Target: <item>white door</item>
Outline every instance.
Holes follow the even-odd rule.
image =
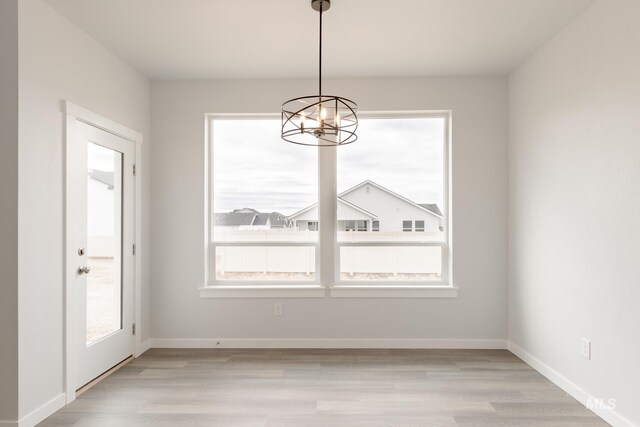
[[[74,337],[71,337],[76,360],[74,386],[77,390],[133,354],[134,350],[134,229],[134,143],[98,128],[76,121],[74,128],[74,134],[67,152],[67,224],[68,230],[67,255],[69,288],[76,308],[71,318]]]

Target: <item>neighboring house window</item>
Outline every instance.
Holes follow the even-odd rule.
[[[449,246],[448,200],[449,114],[410,113],[369,116],[363,113],[359,115],[358,133],[362,140],[346,146],[320,150],[284,143],[279,136],[280,117],[213,116],[209,124],[210,215],[209,284],[265,284],[277,282],[342,285],[376,283],[448,284]],[[336,203],[317,204],[334,198]]]

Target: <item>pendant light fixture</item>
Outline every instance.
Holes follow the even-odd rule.
[[[322,90],[322,15],[331,7],[331,0],[311,0],[311,7],[319,13],[319,64],[318,95],[312,95],[295,98],[285,102],[282,107],[282,121],[281,136],[283,140],[296,144],[321,147],[345,145],[355,142],[357,138],[356,132],[358,125],[357,114],[357,104],[351,100],[337,96],[323,95]]]

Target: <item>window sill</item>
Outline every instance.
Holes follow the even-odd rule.
[[[416,285],[412,286],[402,285],[377,285],[373,286],[369,285],[365,286],[361,285],[341,285],[331,288],[330,292],[332,297],[343,298],[456,298],[458,295],[458,288],[449,286],[434,286]]]
[[[254,286],[240,285],[236,286],[232,285],[216,285],[214,286],[207,286],[199,288],[200,298],[320,298],[325,297],[326,293],[325,288],[318,286],[283,286],[261,285]]]
[[[328,296],[339,298],[457,298],[459,288],[447,286],[437,286],[377,285],[373,286],[353,285],[342,285],[330,288],[324,288],[320,286],[285,286],[263,285],[213,285],[199,288],[200,298],[321,298]]]

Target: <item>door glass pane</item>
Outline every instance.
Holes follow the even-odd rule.
[[[90,344],[122,328],[122,280],[121,276],[122,262],[122,153],[89,142],[87,149],[87,167],[88,171],[87,182],[87,246],[86,250],[87,264],[90,268],[90,272],[86,277],[87,292],[86,315],[87,326],[86,343]]]

